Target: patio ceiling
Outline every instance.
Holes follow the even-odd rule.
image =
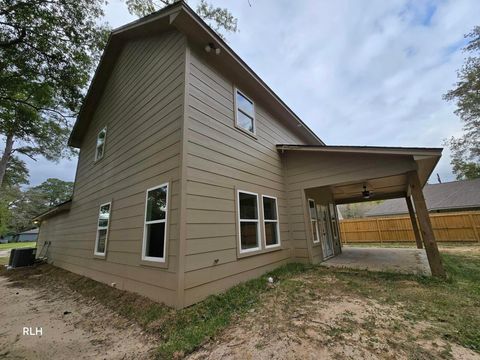
[[[284,145],[283,145],[277,145],[277,149],[283,153],[287,152],[292,155],[289,159],[294,160],[292,167],[293,174],[297,171],[295,167],[301,163],[300,178],[305,179],[310,178],[306,173],[307,168],[314,174],[315,181],[306,181],[303,188],[311,188],[314,184],[319,187],[327,187],[331,190],[335,203],[340,204],[404,197],[409,195],[409,184],[406,175],[411,171],[417,171],[421,185],[424,186],[434,169],[441,155],[442,148],[413,148],[391,147],[339,146]],[[364,186],[374,194],[368,199],[364,199],[362,193]],[[335,173],[329,174],[330,169],[334,169]]]

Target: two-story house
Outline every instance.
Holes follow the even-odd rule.
[[[428,219],[421,215],[421,190],[441,155],[441,149],[333,146],[326,146],[260,78],[182,1],[158,12],[114,30],[111,35],[71,135],[69,144],[80,151],[72,200],[38,217],[40,224],[39,249],[45,248],[49,262],[64,269],[137,293],[178,308],[189,305],[288,262],[318,263],[341,252],[335,204],[361,201],[372,194],[377,199],[413,196],[433,270],[440,265],[435,258],[435,242],[428,237]]]

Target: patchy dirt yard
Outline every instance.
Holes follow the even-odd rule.
[[[427,322],[406,319],[401,306],[388,306],[360,297],[353,297],[334,289],[340,285],[334,277],[323,277],[322,285],[319,289],[316,275],[296,277],[290,281],[299,283],[301,291],[295,286],[296,291],[291,293],[282,291],[269,294],[260,308],[250,313],[244,320],[228,329],[214,342],[207,343],[198,351],[190,356],[189,359],[437,359],[442,358],[465,359],[480,359],[479,355],[471,350],[430,335],[423,337],[429,330],[432,325]],[[326,289],[330,294],[326,296]]]
[[[127,293],[48,265],[12,271],[0,270],[0,359],[177,359],[186,357],[190,359],[460,359],[480,359],[480,246],[466,249],[444,248],[441,253],[450,279],[444,281],[411,275],[304,266],[299,264],[290,264],[262,277],[235,287],[223,294],[211,297],[197,305],[177,311],[134,294]],[[42,336],[23,335],[23,327],[42,328]],[[266,280],[270,275],[275,279],[272,285]]]
[[[70,291],[60,283],[48,285],[44,287],[35,286],[34,282],[44,275],[40,273],[33,275],[10,279],[0,275],[0,358],[7,359],[141,359],[150,358],[150,351],[155,345],[153,339],[145,335],[139,326],[116,314],[99,303],[94,298],[88,299],[81,295]],[[31,328],[32,334],[39,333],[40,328],[43,335],[23,335],[23,327]]]
[[[480,256],[480,248],[476,246],[465,248],[448,248],[443,252],[460,257],[446,258],[448,267],[452,268],[465,261],[473,260],[478,262],[472,269],[477,275],[473,279],[467,276],[470,267],[461,268],[461,282],[464,286],[471,279],[475,284],[454,288],[455,280],[451,279],[447,285],[432,283],[427,285],[407,277],[369,274],[365,272],[315,271],[299,275],[274,285],[272,291],[263,295],[258,308],[251,310],[248,316],[226,330],[216,339],[205,344],[188,359],[391,359],[480,359],[479,353],[458,344],[458,340],[468,342],[463,336],[476,339],[478,347],[479,329],[469,329],[469,326],[478,327],[478,316],[471,315],[479,309],[478,295],[480,290],[478,267]]]

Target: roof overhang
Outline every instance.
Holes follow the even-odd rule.
[[[64,202],[45,212],[35,217],[33,220],[34,223],[40,222],[46,219],[56,215],[63,212],[69,211],[71,207],[72,202],[71,198],[70,200]]]
[[[312,143],[324,145],[322,141],[265,83],[188,5],[184,1],[179,1],[157,12],[113,30],[110,35],[105,49],[93,78],[71,134],[68,145],[75,147],[80,147],[82,138],[87,129],[89,121],[93,114],[113,68],[114,64],[124,45],[128,40],[151,36],[174,30],[178,30],[187,36],[189,43],[202,49],[211,42],[220,50],[220,54],[209,59],[216,68],[234,77],[237,84],[250,93],[254,100],[258,99],[264,104],[268,111],[290,125]]]
[[[326,158],[326,155],[342,154],[341,160],[348,159],[348,154],[360,161],[364,158],[369,158],[369,165],[375,164],[376,155],[383,160],[376,171],[358,171],[348,179],[344,177],[338,182],[319,184],[321,186],[330,188],[335,202],[341,204],[396,198],[408,196],[410,191],[408,177],[409,172],[416,171],[422,186],[426,184],[441,156],[442,148],[406,147],[351,146],[319,146],[279,144],[276,148],[281,152],[291,152],[297,154],[297,158],[303,153],[307,153],[312,162],[311,169],[315,166],[319,168],[323,166],[321,160]],[[374,193],[372,197],[367,199],[362,196],[363,186]],[[385,164],[399,163],[396,171],[394,167],[387,169]],[[345,169],[336,171],[348,173],[350,165],[346,162]],[[385,165],[385,172],[381,170]],[[338,163],[337,168],[342,166]],[[318,154],[317,158],[314,154]]]

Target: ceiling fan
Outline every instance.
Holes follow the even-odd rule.
[[[362,194],[363,199],[367,199],[366,200],[370,199],[373,195],[373,191],[367,190],[367,188],[366,183],[363,187],[363,190],[361,194]]]

